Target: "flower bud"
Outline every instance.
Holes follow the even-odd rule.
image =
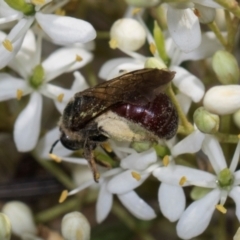
[[[5,214],[1,213],[0,214],[0,239],[3,240],[10,240],[11,236],[11,224],[9,219]]]
[[[24,0],[4,0],[10,7],[25,14],[26,15],[33,15],[35,12],[35,6],[32,4],[28,3]]]
[[[146,38],[146,32],[142,25],[137,21],[133,19],[128,18],[124,18],[116,21],[112,26],[110,31],[110,35],[111,39],[110,44],[114,41],[116,46],[122,49],[131,51],[135,51],[142,47],[145,42]]]
[[[206,109],[211,112],[220,115],[232,114],[233,113],[240,109],[240,86],[238,85],[227,85],[223,86],[215,86],[208,90],[204,97],[203,104],[205,108]]]
[[[164,62],[160,59],[154,58],[155,57],[151,57],[147,59],[144,65],[144,68],[155,68],[162,69],[167,68]]]
[[[240,109],[233,114],[233,119],[236,126],[240,129]]]
[[[3,206],[2,211],[2,212],[8,216],[12,226],[12,232],[16,235],[20,237],[27,233],[32,234],[36,234],[36,227],[34,223],[32,213],[29,207],[25,204],[21,202],[17,201],[11,201],[13,202],[9,202]]]
[[[147,0],[149,1],[143,0],[125,0],[127,4],[137,7],[144,7],[144,8],[156,6],[159,4],[160,4],[161,0]]]
[[[82,213],[78,212],[74,211],[76,212],[73,212],[66,214],[62,220],[61,228],[62,234],[65,240],[89,240],[90,238],[90,225],[88,221],[84,215]]]
[[[198,128],[201,132],[206,133],[212,134],[217,132],[219,128],[219,116],[208,112],[204,107],[197,108],[193,115],[194,121]]]
[[[233,55],[226,51],[221,50],[219,51],[218,51],[214,54],[212,62],[213,69],[217,76],[219,81],[223,84],[234,84],[238,83],[239,77],[239,71],[238,64],[235,57]]]

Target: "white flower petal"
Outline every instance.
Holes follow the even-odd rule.
[[[240,93],[240,86],[238,85],[226,85],[222,86],[215,86],[208,90],[204,97],[203,103],[205,108],[209,111],[216,114],[222,115],[231,114],[235,112],[239,109],[240,109],[240,97],[239,99]]]
[[[21,47],[19,51],[15,57],[8,65],[11,68],[22,76],[22,77],[27,79],[30,75],[32,73],[33,67],[35,67],[34,63],[32,60],[34,57],[36,53],[36,43],[35,36],[32,30],[28,30],[25,36]]]
[[[135,68],[134,70],[140,69],[144,67],[144,62],[139,60],[137,60],[130,58],[126,58],[126,57],[124,58],[117,58],[110,60],[103,64],[98,75],[100,78],[105,79],[110,79],[114,77],[118,76],[121,71],[121,70],[125,70],[125,68],[120,67],[125,64],[129,64],[131,66],[135,66]],[[129,69],[128,67],[127,70]]]
[[[137,171],[141,171],[145,170],[148,166],[156,162],[157,160],[157,156],[156,151],[152,148],[148,150],[141,153],[134,153],[129,155],[125,158],[121,160],[120,165],[123,169],[132,169]]]
[[[234,153],[234,156],[233,157],[229,168],[231,172],[235,172],[237,166],[239,161],[240,151],[240,141],[238,141],[238,143]]]
[[[188,112],[190,108],[192,100],[191,102],[191,98],[182,93],[178,93],[176,96],[176,98],[180,105],[184,113],[187,115]]]
[[[191,239],[196,236],[200,235],[207,227],[211,219],[213,213],[215,209],[215,205],[218,203],[220,196],[220,192],[217,188],[199,200],[196,201],[191,204],[184,212],[180,218],[180,219],[177,225],[177,233],[180,238],[187,239]]]
[[[43,14],[39,12],[35,14],[35,16],[39,24],[45,33],[50,37],[53,42],[59,44],[68,45],[80,42],[80,43],[84,43],[93,40],[96,36],[96,32],[91,24],[85,21],[78,19],[70,17],[53,15],[54,14]]]
[[[200,170],[187,167],[179,165],[170,165],[166,167],[160,167],[154,170],[153,172],[153,176],[155,176],[159,181],[177,186],[180,186],[180,181],[182,177],[186,177],[186,181],[184,185],[184,186],[188,186],[191,185],[191,181],[192,183],[193,181],[194,185],[207,187],[211,188],[216,187],[216,182],[215,184],[216,176],[210,173]]]
[[[135,179],[132,175],[133,170],[127,170],[113,177],[109,182],[107,187],[108,191],[114,194],[122,194],[130,191],[136,188],[142,184],[149,176],[151,174],[147,173],[141,174],[137,172],[137,173],[141,175],[141,179],[139,180]]]
[[[13,51],[11,51],[11,52],[6,49],[2,44],[1,42],[0,45],[0,69],[4,67],[12,60],[19,50],[23,41],[24,37],[25,36],[23,36],[19,38],[12,44],[13,46]]]
[[[50,55],[42,63],[45,73],[45,77],[46,81],[49,81],[62,74],[62,73],[69,72],[73,71],[80,68],[84,66],[92,60],[93,56],[91,53],[83,49],[77,48],[72,48],[74,47],[70,48],[61,48],[57,50]],[[83,59],[80,61],[76,61],[76,57],[77,55],[81,57]]]
[[[191,9],[186,9],[182,10],[178,9],[175,9],[169,6],[168,8],[167,15],[167,20],[169,32],[177,46],[179,46],[180,49],[185,52],[189,52],[195,49],[200,45],[201,41],[201,34],[199,22],[198,18],[193,12]]]
[[[36,145],[38,140],[39,135],[41,126],[42,102],[42,97],[39,93],[35,92],[34,91],[31,95],[29,102],[25,109],[21,112],[16,121],[14,127],[14,140],[16,144],[18,151],[25,152],[32,150]]]
[[[58,139],[59,139],[60,135],[59,127],[55,127],[55,128],[49,131],[41,138],[36,147],[35,152],[38,157],[38,158],[45,159],[49,159],[49,152],[53,143]],[[61,143],[60,141],[54,148],[53,153],[57,155],[58,156],[67,156],[71,154],[72,152],[64,147]]]
[[[199,4],[195,4],[195,8],[198,12],[199,10],[199,21],[202,23],[206,23],[204,24],[211,23],[213,21],[214,21],[216,14],[216,10],[213,8],[207,7]]]
[[[89,88],[89,86],[86,81],[82,74],[78,71],[75,71],[73,74],[75,79],[74,80],[73,85],[72,83],[71,90],[72,90],[76,92],[82,91],[88,88]]]
[[[160,207],[162,213],[169,221],[174,222],[178,220],[183,212],[185,208],[186,202],[185,195],[183,190],[181,186],[176,186],[164,183],[161,183],[158,194],[158,199]]]
[[[57,98],[60,94],[64,94],[62,101],[66,103],[72,98],[75,92],[76,91],[74,91],[67,89],[51,84],[47,83],[49,84],[42,85],[38,92],[42,93],[45,96],[50,98],[54,100],[57,100]]]
[[[133,191],[123,194],[119,195],[117,195],[119,199],[122,203],[128,210],[130,212],[137,218],[143,220],[150,220],[156,217],[156,215],[153,209],[142,199]]]
[[[23,79],[13,77],[10,75],[6,73],[0,73],[0,90],[1,88],[0,95],[0,101],[8,100],[9,99],[13,98],[17,98],[17,90],[21,90],[23,92],[23,96],[24,95],[28,94],[31,90]]]
[[[192,2],[197,3],[204,6],[215,8],[222,8],[222,6],[218,4],[213,0],[192,0]]]
[[[226,168],[227,167],[224,155],[223,154],[222,149],[219,143],[214,137],[210,135],[206,135],[204,140],[203,142],[202,149],[204,153],[208,156],[209,160],[210,161],[213,168],[217,175],[221,170],[222,170]]]
[[[12,8],[3,0],[1,0],[0,3],[0,18],[6,18],[11,17],[13,18],[12,21],[17,19],[17,18],[13,17],[17,15],[19,17],[23,15],[23,14],[18,11],[17,11]],[[1,21],[0,23],[1,25]]]
[[[229,193],[229,197],[231,197],[234,201],[236,205],[236,215],[239,221],[240,221],[240,187],[238,186],[234,186],[236,187],[233,187],[231,191]]]
[[[205,137],[205,134],[201,133],[199,130],[195,130],[195,131],[176,144],[171,150],[171,152],[173,156],[177,156],[184,153],[195,153],[199,151],[201,149],[203,141]]]
[[[199,79],[195,76],[183,68],[181,67],[174,66],[170,68],[172,71],[176,71],[176,74],[174,79],[173,80],[173,84],[177,86],[180,91],[191,98],[194,102],[199,102],[202,98],[204,94],[205,90],[205,88],[203,84],[200,79]]]
[[[109,213],[111,209],[113,200],[113,195],[107,191],[107,182],[106,184],[105,182],[101,184],[101,186],[98,197],[96,207],[96,218],[98,223],[100,223],[105,220]]]

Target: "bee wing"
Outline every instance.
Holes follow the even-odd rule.
[[[79,111],[83,112],[80,114],[82,123],[83,124],[95,117],[108,108],[115,104],[120,103],[129,103],[133,104],[144,105],[153,100],[158,93],[164,91],[167,85],[174,77],[175,73],[167,70],[153,69],[142,69],[127,73],[111,80],[103,82],[92,88],[90,88],[82,92],[75,94],[75,98],[81,97],[82,101]]]

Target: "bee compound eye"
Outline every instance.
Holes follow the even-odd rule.
[[[71,150],[78,150],[82,148],[83,147],[81,142],[72,139],[64,133],[63,132],[60,138],[60,140],[63,146],[68,149]]]

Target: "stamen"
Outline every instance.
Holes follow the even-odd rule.
[[[16,96],[17,100],[20,100],[21,99],[23,95],[23,91],[19,89],[17,89]]]
[[[51,159],[58,163],[59,163],[63,160],[61,158],[56,155],[52,153],[50,153],[49,156]]]
[[[138,182],[141,178],[141,175],[139,173],[135,172],[131,172],[133,178],[135,178]]]
[[[68,191],[67,190],[63,190],[61,194],[59,199],[59,203],[63,203],[66,199],[68,196]]]
[[[61,16],[65,16],[66,14],[65,10],[60,8],[56,10],[55,13],[57,15]]]
[[[109,41],[109,45],[111,49],[116,49],[118,46],[117,40],[116,39],[112,39]]]
[[[186,183],[187,179],[184,175],[180,180],[179,183],[180,186],[182,186]]]
[[[81,57],[78,55],[76,55],[76,61],[79,62],[83,60],[82,57]]]
[[[133,16],[138,14],[142,9],[140,8],[135,8],[132,10],[132,14]]]
[[[35,5],[41,5],[45,4],[45,0],[31,0],[31,3]]]
[[[57,100],[60,102],[62,102],[64,95],[63,93],[62,93],[58,95]]]
[[[199,10],[198,9],[194,9],[193,11],[195,15],[196,15],[199,19],[201,15]]]
[[[165,155],[163,159],[163,164],[165,167],[169,165],[170,159],[169,161],[169,156],[167,155]]]
[[[150,43],[149,47],[150,51],[152,54],[153,55],[155,55],[156,51],[156,47],[154,43]]]
[[[106,151],[110,153],[111,151],[112,153],[112,149],[109,143],[105,142],[107,143],[102,143],[101,145]]]
[[[224,214],[226,214],[227,210],[223,205],[219,204],[215,206],[217,210]]]
[[[14,51],[13,50],[13,46],[10,40],[6,39],[2,42],[3,45],[6,49],[7,50],[10,52]]]

